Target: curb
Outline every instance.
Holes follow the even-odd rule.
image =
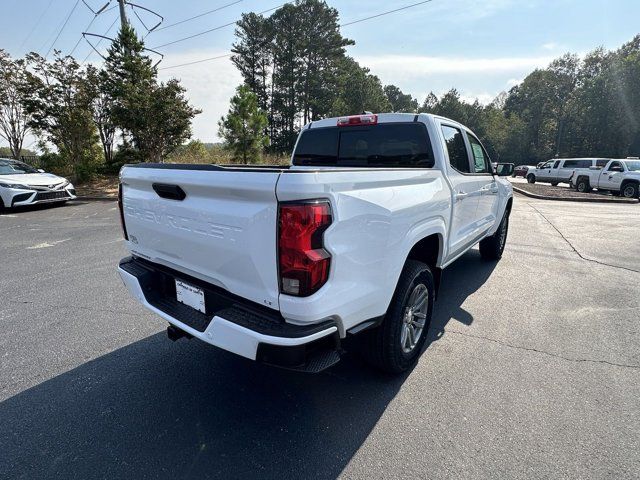
[[[581,198],[552,197],[545,196],[532,193],[521,189],[511,184],[514,191],[525,196],[541,200],[560,201],[580,202],[595,203],[620,204],[637,204],[638,200],[628,199],[614,200],[593,198],[589,197]]]

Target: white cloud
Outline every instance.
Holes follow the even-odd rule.
[[[372,72],[382,77],[390,75],[409,77],[419,77],[437,74],[485,73],[506,73],[523,70],[530,70],[548,65],[553,58],[548,56],[536,57],[512,57],[490,58],[440,57],[401,55],[385,55],[383,56],[360,56],[356,58],[361,64],[370,68]]]
[[[488,105],[494,100],[496,96],[495,94],[488,93],[484,93],[472,94],[465,93],[460,95],[460,99],[468,103],[473,103],[477,100],[480,104],[484,105]],[[438,95],[439,97],[442,95]]]
[[[159,79],[164,80],[171,78],[178,78],[187,91],[186,95],[193,106],[202,110],[202,113],[196,116],[192,124],[193,138],[198,138],[204,141],[218,141],[218,120],[227,113],[229,106],[229,101],[235,92],[236,87],[243,81],[239,73],[228,57],[207,62],[159,71]],[[161,66],[169,66],[192,62],[207,58],[223,55],[228,52],[194,51],[168,56]]]
[[[559,47],[559,45],[557,43],[553,42],[549,42],[542,45],[541,46],[542,49],[549,51],[553,51],[558,49]]]

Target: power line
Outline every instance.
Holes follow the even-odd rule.
[[[159,68],[158,70],[163,70],[181,67],[205,62],[219,59],[226,58],[232,56],[231,52],[228,54],[217,56],[203,59],[191,62]]]
[[[227,27],[237,24],[238,20],[232,22],[209,29],[205,31],[201,32],[185,37],[176,40],[160,45],[152,47],[155,49],[161,48],[181,42],[221,29]],[[281,8],[288,4],[286,3],[279,6],[268,9],[257,13],[259,15]]]
[[[377,18],[394,13],[412,8],[421,5],[431,2],[433,0],[426,0],[409,5],[402,7],[364,18],[346,23],[340,25],[340,27],[343,27],[363,22],[369,20]]]
[[[77,48],[84,37],[83,38],[82,34],[68,55],[72,56],[76,49]],[[99,14],[95,14],[88,25],[84,30],[84,31],[88,31],[91,26]]]
[[[76,0],[76,2],[69,13],[54,40],[49,48],[49,49],[45,55],[45,59],[47,57],[57,41],[68,22],[70,18],[79,4],[80,0]]]
[[[156,31],[163,30],[174,26],[179,25],[184,23],[204,16],[224,9],[242,2],[244,0],[236,0],[236,1],[229,3],[212,10],[207,11],[189,18],[164,26],[160,28],[156,29]]]
[[[342,24],[339,26],[342,27],[347,26],[363,22],[408,9],[434,1],[432,0],[425,0],[420,2],[409,5],[364,18]],[[221,55],[200,60],[160,68],[159,70],[171,69],[220,59],[232,56],[230,52],[229,54]],[[286,4],[282,5],[259,13],[261,14],[280,8]],[[158,48],[187,39],[186,38],[153,48]],[[187,38],[191,38],[208,32],[201,32],[201,33]],[[222,28],[225,26],[217,27],[217,29]]]
[[[19,47],[20,50],[28,40],[29,40],[39,24],[44,17],[46,13],[47,13],[53,2],[53,0],[50,0],[48,4],[44,10],[41,14],[36,22],[31,29],[27,36],[22,42]]]
[[[116,18],[104,34],[104,36],[107,36],[116,23],[119,19],[119,17],[116,17]],[[93,52],[93,46],[82,62],[82,64],[86,63],[86,62]],[[102,41],[104,39],[100,38],[98,42],[96,43],[95,48],[97,48]]]

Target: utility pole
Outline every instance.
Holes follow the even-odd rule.
[[[121,28],[124,28],[125,25],[128,25],[128,21],[126,15],[125,4],[125,0],[117,0],[119,5],[120,16],[121,22]]]

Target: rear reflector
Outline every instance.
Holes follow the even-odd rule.
[[[377,124],[378,120],[378,116],[374,114],[366,114],[364,115],[358,115],[338,118],[337,127],[351,126],[366,125],[373,125]]]
[[[331,259],[330,254],[324,249],[323,238],[324,231],[332,224],[331,208],[327,201],[311,201],[298,203],[284,203],[279,205],[279,259],[280,291],[284,294],[303,297],[311,295],[320,289],[326,282],[328,278]]]
[[[123,190],[122,185],[123,184],[119,183],[118,188],[118,204],[120,216],[121,225],[123,233],[125,240],[129,240],[126,228],[124,216],[123,197]]]

